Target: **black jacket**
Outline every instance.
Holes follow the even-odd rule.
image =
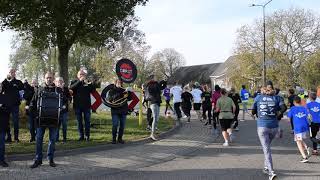
[[[26,106],[30,106],[31,101],[34,95],[36,88],[32,87],[30,84],[26,83],[24,83],[24,91],[23,98],[24,98],[26,102]],[[28,114],[29,116],[30,110],[31,109],[26,109],[26,114]]]
[[[192,101],[193,97],[192,94],[186,91],[187,92],[183,92],[181,95],[182,101],[181,106],[184,110],[185,109],[191,110],[192,106]]]
[[[0,132],[5,132],[7,130],[9,123],[9,112],[8,103],[9,101],[8,96],[4,95],[5,94],[0,93]]]
[[[111,110],[111,114],[128,114],[128,104],[126,103],[125,102],[122,106],[115,108],[112,107]],[[115,87],[109,91],[109,96],[117,98],[115,97],[122,97],[123,94],[126,90],[123,88]],[[131,92],[128,92],[128,96],[127,100],[130,101],[132,99]]]
[[[24,83],[24,91],[23,98],[25,99],[27,107],[28,106],[29,106],[33,96],[34,96],[35,90],[36,88],[31,86],[30,84],[26,83]]]
[[[161,100],[161,89],[162,91],[165,87],[165,82],[161,81],[159,84],[157,81],[153,81],[153,80],[147,83],[145,92],[146,96],[146,100],[150,102],[150,104],[156,104],[160,105],[162,101]]]
[[[14,78],[10,81],[9,82],[6,78],[2,83],[2,92],[3,92],[8,96],[10,100],[10,104],[14,105],[12,106],[20,105],[21,101],[21,97],[20,96],[19,91],[24,90],[24,86],[22,82],[21,81],[16,79],[17,78]]]
[[[239,108],[239,103],[241,103],[242,102],[239,94],[237,93],[231,94],[231,93],[227,96],[230,97],[232,99],[236,107],[236,110],[240,109]]]
[[[39,127],[38,114],[39,114],[37,104],[39,93],[42,91],[50,92],[54,92],[63,93],[61,88],[54,86],[50,86],[44,85],[40,87],[35,91],[35,92],[33,97],[30,103],[30,107],[29,107],[34,116],[35,118],[36,116],[35,126],[38,127]],[[62,100],[65,101],[65,99]]]
[[[68,109],[69,103],[70,101],[71,103],[72,99],[72,98],[70,94],[69,89],[68,87],[63,87],[62,91],[63,95],[63,104],[66,108],[61,112],[68,112],[69,108]]]
[[[84,83],[83,81],[77,80],[71,81],[70,88],[73,92],[73,104],[74,108],[78,108],[89,109],[91,108],[91,98],[90,94],[95,90],[95,86],[92,84]]]
[[[203,91],[201,95],[201,98],[205,99],[202,101],[202,106],[205,107],[203,106],[207,107],[211,107],[212,105],[211,98],[212,94],[211,90],[210,92]]]

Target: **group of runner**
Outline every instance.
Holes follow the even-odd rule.
[[[213,132],[216,136],[218,132],[217,124],[220,124],[224,141],[223,146],[229,146],[229,145],[235,137],[232,133],[232,129],[233,130],[239,131],[238,122],[238,117],[240,109],[239,103],[242,103],[244,111],[248,112],[247,105],[250,96],[249,92],[244,85],[238,94],[235,89],[236,88],[231,88],[229,92],[225,88],[221,88],[218,84],[214,86],[214,91],[211,91],[211,88],[207,85],[201,85],[196,82],[192,84],[190,83],[182,87],[177,81],[171,88],[167,87],[163,90],[163,95],[166,101],[165,116],[171,115],[169,109],[171,109],[175,115],[176,119],[176,123],[178,126],[181,122],[182,115],[182,111],[189,124],[191,117],[190,112],[192,108],[196,112],[197,120],[201,121],[204,125],[209,127],[210,129],[213,128]],[[170,102],[171,98],[173,101],[173,108],[171,107]]]
[[[288,119],[291,123],[293,138],[296,143],[301,156],[300,162],[305,163],[309,162],[310,155],[318,155],[319,137],[320,121],[320,86],[317,90],[305,91],[289,89],[288,94],[288,107],[290,108],[287,115]],[[282,118],[287,108],[283,97],[277,93],[279,93],[279,89],[274,89],[273,85],[270,81],[267,86],[261,89],[261,94],[256,97],[253,107],[253,114],[257,114],[258,118],[257,123],[258,134],[265,156],[265,160],[263,172],[269,175],[269,179],[274,179],[276,175],[273,168],[271,153],[271,143],[274,138],[282,136],[282,132],[279,126],[279,122]],[[313,150],[311,153],[311,148],[307,146],[306,139],[312,140]],[[299,94],[295,94],[296,90]]]
[[[213,133],[218,135],[217,124],[220,124],[221,129],[224,140],[223,146],[228,146],[235,138],[231,130],[239,130],[238,126],[239,104],[242,103],[243,110],[251,115],[255,115],[257,119],[257,130],[259,139],[265,156],[263,172],[269,176],[267,177],[271,180],[277,176],[273,168],[271,152],[271,143],[274,138],[282,136],[282,131],[279,125],[280,119],[286,119],[291,122],[293,138],[296,143],[301,155],[300,162],[304,163],[308,162],[311,155],[318,155],[319,138],[320,122],[320,87],[315,91],[310,91],[307,93],[294,94],[297,90],[291,88],[288,92],[288,103],[286,103],[278,88],[274,88],[272,82],[268,81],[267,86],[258,89],[254,94],[254,101],[251,114],[248,111],[248,102],[250,95],[244,84],[238,94],[233,87],[228,92],[225,88],[221,88],[216,84],[213,91],[206,85],[201,86],[199,83],[189,84],[182,87],[177,82],[170,88],[164,89],[163,94],[166,100],[166,106],[165,115],[167,115],[169,108],[175,113],[177,125],[182,117],[181,108],[187,119],[188,124],[191,117],[190,112],[192,108],[196,113],[197,119],[207,125],[211,128],[213,127]],[[313,148],[312,153],[310,147],[307,146],[306,139],[311,139]],[[171,97],[173,100],[173,108],[171,107],[170,102]],[[287,118],[282,117],[287,113]],[[202,106],[202,112],[200,111]]]

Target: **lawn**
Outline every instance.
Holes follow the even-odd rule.
[[[90,142],[82,141],[77,141],[79,137],[76,120],[73,112],[69,112],[69,116],[67,136],[67,143],[64,144],[60,142],[56,143],[56,150],[66,150],[78,148],[98,145],[111,143],[112,137],[111,133],[112,125],[111,116],[110,112],[101,112],[96,113],[92,113],[91,120],[91,124],[94,124],[91,128]],[[13,142],[13,143],[6,144],[6,153],[9,154],[35,153],[35,142],[30,143],[30,134],[26,122],[25,116],[22,112],[21,119],[20,129],[19,136],[20,142],[18,143]],[[133,115],[128,115],[127,118],[124,137],[123,138],[126,142],[135,140],[147,137],[150,135],[150,132],[146,131],[146,116],[144,115],[143,125],[139,127],[138,122],[138,117]],[[159,130],[157,133],[164,132],[172,128],[174,124],[173,119],[160,117],[158,125]],[[47,149],[48,135],[48,130],[46,130],[44,145],[43,149],[46,150]],[[62,140],[62,133],[60,128],[60,140]],[[10,130],[13,131],[13,129]]]

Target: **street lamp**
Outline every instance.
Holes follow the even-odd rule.
[[[263,80],[263,84],[265,87],[266,83],[266,62],[265,58],[266,54],[266,35],[265,28],[266,30],[265,25],[265,7],[273,0],[269,0],[267,3],[263,4],[253,4],[249,7],[262,7],[263,9],[263,72],[262,76]]]

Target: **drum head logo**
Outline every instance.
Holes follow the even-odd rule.
[[[128,59],[122,59],[118,61],[116,65],[116,72],[118,76],[123,82],[128,83],[133,83],[137,76],[137,71],[136,67],[134,63]]]

